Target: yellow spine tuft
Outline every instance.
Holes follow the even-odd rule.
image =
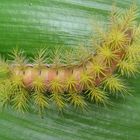
[[[104,89],[105,90],[109,90],[111,94],[117,95],[120,94],[124,96],[127,92],[128,94],[128,89],[130,88],[127,87],[122,79],[120,79],[120,76],[116,75],[112,75],[110,76],[107,78],[106,79],[103,83]]]
[[[87,95],[89,99],[97,104],[103,104],[104,106],[109,103],[109,99],[108,96],[105,91],[102,90],[97,87],[92,87],[94,88],[90,88],[88,92],[87,90]]]

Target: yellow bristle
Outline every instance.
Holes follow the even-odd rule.
[[[28,64],[28,59],[26,57],[24,53],[24,51],[21,51],[23,50],[16,48],[18,49],[14,49],[11,54],[10,56],[12,60],[12,63],[16,65],[18,65],[18,66],[20,70],[24,70],[26,67],[27,62]]]
[[[17,75],[13,74],[10,79],[11,81],[11,86],[14,88],[12,89],[21,88],[25,87],[23,83],[22,76],[23,75]]]
[[[140,25],[134,25],[133,28],[133,42],[135,43],[139,43],[140,29]]]
[[[116,28],[113,28],[110,32],[107,37],[106,44],[110,46],[111,49],[123,49],[127,43],[128,44],[130,42],[130,38],[129,40],[126,33],[124,32],[126,31],[123,31],[119,30],[116,26]]]
[[[68,77],[65,84],[65,88],[67,92],[73,92],[77,91],[77,81],[74,76],[69,76],[71,77]]]
[[[22,89],[22,91],[20,88],[20,90],[16,92],[13,98],[12,102],[13,104],[12,105],[14,109],[18,111],[23,113],[28,110],[29,104],[28,103],[29,99],[29,95],[26,90]]]
[[[93,76],[87,73],[88,72],[83,72],[80,77],[80,85],[83,90],[89,88],[89,87],[94,85],[94,81]]]
[[[62,112],[62,108],[63,109],[65,105],[63,96],[61,95],[63,94],[56,93],[52,93],[51,96],[51,101],[54,102],[54,103],[60,112],[61,110]]]
[[[70,50],[66,50],[64,54],[62,56],[63,59],[63,63],[67,65],[73,65],[75,61],[75,53],[71,48]]]
[[[101,104],[106,105],[109,101],[109,99],[105,91],[102,90],[97,87],[94,87],[89,89],[88,94],[87,94],[89,99],[97,104]]]
[[[11,90],[11,84],[10,80],[5,80],[1,83],[0,84],[0,106],[3,107],[7,107],[11,102],[12,96],[13,94]]]
[[[32,83],[32,89],[36,91],[43,92],[44,92],[46,88],[45,85],[45,84],[42,77],[36,76],[38,77],[35,77]]]
[[[0,79],[3,78],[8,78],[8,77],[10,73],[10,68],[8,64],[5,59],[1,57],[1,54],[0,57]]]
[[[56,50],[55,48],[53,52],[52,50],[52,55],[50,56],[52,56],[51,60],[52,64],[52,68],[53,66],[56,70],[57,69],[62,65],[62,55],[61,48],[56,48]]]
[[[83,64],[81,65],[85,66],[88,59],[91,54],[91,50],[89,49],[92,49],[87,47],[81,46],[80,46],[76,49],[74,59],[75,57],[75,64],[77,61],[77,64]]]
[[[68,100],[75,108],[79,108],[84,109],[86,106],[87,105],[85,101],[84,102],[84,97],[77,93],[73,92],[74,93],[70,93],[68,94],[69,98],[68,96]]]
[[[33,95],[34,102],[37,108],[40,115],[42,115],[43,112],[45,108],[47,108],[49,105],[47,99],[47,97],[42,93],[38,91],[35,91]]]
[[[140,60],[140,47],[137,45],[131,45],[133,46],[129,46],[126,51],[125,58],[125,59],[135,62]]]
[[[136,4],[134,4],[122,14],[119,16],[119,23],[120,27],[122,30],[128,28],[133,27],[133,26],[135,23],[135,21],[138,15],[138,11],[139,12],[137,7]]]
[[[137,63],[126,60],[122,60],[124,61],[120,61],[118,64],[118,70],[122,73],[120,74],[124,76],[125,75],[128,77],[135,76],[135,74],[139,72],[138,68],[138,64]]]
[[[107,78],[106,79],[103,83],[104,85],[104,90],[108,90],[111,92],[109,93],[116,94],[117,96],[118,93],[123,95],[127,93],[128,93],[128,89],[129,89],[125,84],[123,80],[121,79],[120,78],[118,75],[113,75],[111,76],[110,76]]]
[[[57,78],[53,80],[52,80],[49,85],[50,87],[51,92],[56,93],[63,93],[64,91],[63,92],[64,88],[64,84],[59,80],[61,79],[57,79]]]
[[[44,49],[37,50],[37,55],[36,53],[33,59],[34,67],[35,68],[40,69],[42,66],[43,68],[46,63],[47,59],[46,49],[42,48]]]
[[[98,77],[96,78],[100,78],[101,75],[105,76],[105,72],[104,74],[105,70],[105,67],[103,63],[104,62],[98,61],[94,60],[96,61],[92,60],[94,61],[91,63],[90,69],[89,67],[89,72],[91,72],[95,78]]]
[[[99,48],[99,57],[100,55],[105,63],[106,64],[110,66],[112,63],[113,62],[118,60],[118,55],[115,53],[119,51],[117,50],[113,50],[107,46],[102,46],[104,47]]]

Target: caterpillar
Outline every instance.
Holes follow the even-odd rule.
[[[28,111],[30,107],[34,106],[34,109],[38,111],[39,114],[42,114],[49,106],[50,102],[55,105],[60,111],[69,104],[73,105],[75,108],[79,108],[84,109],[87,105],[87,101],[92,102],[98,105],[106,105],[110,103],[110,96],[124,96],[129,93],[129,88],[123,78],[131,78],[132,76],[136,76],[136,73],[139,73],[139,68],[140,52],[139,43],[140,27],[136,21],[138,11],[136,6],[132,6],[124,12],[120,14],[120,12],[116,11],[111,13],[110,23],[108,26],[107,31],[103,31],[99,33],[99,37],[97,42],[92,46],[95,47],[96,45],[96,51],[94,54],[93,48],[87,49],[86,47],[83,49],[77,51],[77,53],[67,51],[65,56],[63,52],[63,59],[60,59],[61,54],[57,51],[54,54],[54,58],[51,65],[46,63],[46,49],[42,49],[38,51],[34,58],[28,62],[22,50],[13,50],[10,60],[0,59],[0,104],[2,108],[11,107],[18,111],[23,112]],[[75,58],[79,55],[79,59]]]

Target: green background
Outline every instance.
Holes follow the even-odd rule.
[[[79,46],[79,44],[86,44],[91,36],[93,28],[97,23],[107,24],[108,17],[110,13],[112,4],[115,2],[111,0],[0,0],[0,52],[7,56],[11,49],[17,46],[24,49],[28,55],[32,55],[37,49],[45,46],[52,50],[57,46],[63,45],[65,48]],[[124,99],[114,100],[113,107],[106,108],[98,107],[94,105],[89,105],[89,111],[84,113],[73,110],[74,109],[65,110],[63,114],[59,114],[54,108],[48,110],[43,120],[33,112],[23,115],[15,113],[14,111],[8,110],[0,113],[0,140],[140,140],[140,74],[137,79],[129,79],[130,84],[134,89],[135,91],[132,96],[128,96]],[[116,0],[117,7],[125,8],[130,6],[132,1],[130,0]],[[138,7],[140,9],[140,1],[136,0]]]

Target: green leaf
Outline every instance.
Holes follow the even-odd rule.
[[[93,31],[93,27],[97,22],[103,26],[108,23],[108,17],[110,14],[111,8],[114,0],[42,0],[0,0],[0,52],[6,56],[8,56],[8,52],[17,47],[22,48],[29,57],[33,55],[38,48],[48,48],[51,50],[62,45],[67,48],[73,48],[82,45],[91,45],[92,43],[91,39]],[[126,96],[125,100],[121,98],[113,99],[114,101],[113,106],[106,108],[97,106],[92,104],[88,104],[88,111],[84,112],[77,112],[71,108],[64,110],[63,114],[59,114],[53,107],[46,110],[46,114],[42,120],[34,111],[23,115],[18,114],[8,109],[4,112],[0,112],[0,140],[136,140],[140,139],[140,96],[139,92],[140,78],[140,74],[138,78],[129,80],[131,86],[133,86],[135,91],[132,96]],[[120,8],[125,9],[131,5],[131,0],[116,0],[116,5]],[[140,0],[134,0],[137,2],[138,8],[140,8]]]

